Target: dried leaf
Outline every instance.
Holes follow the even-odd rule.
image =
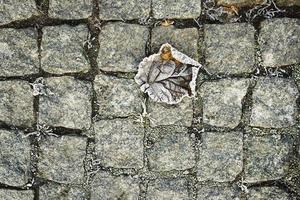
[[[197,75],[201,64],[184,54],[175,49],[171,45],[166,43],[162,45],[158,54],[154,54],[148,57],[144,58],[142,62],[139,65],[138,73],[135,77],[135,81],[139,84],[142,91],[148,94],[150,98],[157,102],[164,102],[170,104],[176,104],[180,102],[184,97],[195,97],[195,88]]]

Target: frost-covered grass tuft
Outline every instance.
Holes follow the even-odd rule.
[[[43,77],[39,77],[41,78],[37,78],[34,82],[35,83],[30,83],[30,84],[33,88],[33,95],[35,96],[42,95],[46,96],[53,95],[54,93],[50,91],[50,89],[45,86],[47,85],[45,85]]]

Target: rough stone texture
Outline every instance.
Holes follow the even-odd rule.
[[[183,179],[158,179],[154,181],[151,181],[148,185],[147,195],[146,199],[149,200],[188,200],[189,198],[187,185],[187,181]]]
[[[276,4],[276,5],[281,6],[300,6],[300,1],[298,0],[275,0]]]
[[[253,105],[250,123],[251,126],[255,126],[267,128],[279,128],[292,126],[296,123],[297,107],[296,101],[299,95],[299,92],[296,85],[293,80],[280,78],[262,78],[258,80],[258,81],[253,91],[252,99]]]
[[[151,49],[152,53],[157,53],[159,50],[162,44],[167,43],[171,44],[174,48],[196,60],[198,59],[198,49],[197,47],[199,34],[198,36],[198,30],[195,28],[188,28],[180,29],[176,28],[173,26],[163,27],[165,26],[157,26],[159,27],[154,27],[152,31],[151,42]]]
[[[293,199],[289,197],[289,194],[288,194],[284,191],[276,187],[263,187],[259,188],[253,188],[249,189],[249,193],[247,199],[250,200],[263,200],[267,199],[274,200],[289,200]]]
[[[161,125],[173,125],[186,126],[188,127],[192,125],[193,113],[193,106],[192,99],[188,98],[184,98],[179,104],[174,105],[170,105],[163,103],[158,103],[150,100],[149,106],[150,120],[150,126],[153,127]]]
[[[220,133],[216,132],[204,132],[201,138],[202,140],[201,145],[199,148],[200,153],[197,168],[197,176],[199,181],[203,181],[210,180],[218,182],[227,182],[234,181],[237,175],[242,172],[243,160],[243,133],[239,132],[224,132]]]
[[[89,63],[85,55],[84,48],[84,42],[87,41],[88,30],[85,25],[81,25],[73,27],[68,25],[60,25],[62,26],[44,27],[43,30],[43,34],[41,58],[41,66],[43,70],[50,73],[57,74],[80,72],[87,72],[90,68]]]
[[[139,25],[131,24],[127,24],[119,22],[114,23],[109,23],[103,27],[99,36],[99,41],[100,45],[99,54],[97,59],[99,68],[105,71],[133,72],[137,71],[138,65],[145,56],[145,51],[147,40],[149,33],[147,28]]]
[[[94,123],[94,128],[96,140],[96,152],[98,155],[99,162],[105,167],[126,168],[133,168],[137,169],[143,167],[143,144],[144,130],[141,124],[130,119],[116,119],[112,120],[102,120]]]
[[[34,13],[35,15],[38,13],[36,7],[35,0],[28,0],[24,1],[14,0],[5,0],[0,2],[0,24],[3,24],[11,22],[17,20],[25,19],[31,17]]]
[[[284,18],[274,19],[266,20],[261,23],[261,27],[260,34],[258,39],[260,46],[262,58],[262,65],[266,67],[276,67],[290,65],[300,63],[300,36],[299,38],[300,32],[300,19]]]
[[[239,7],[252,6],[252,7],[256,5],[263,4],[267,2],[267,0],[218,0],[216,1],[217,5],[221,5],[226,7],[233,6],[231,5]]]
[[[244,181],[248,183],[259,182],[279,179],[283,177],[286,173],[287,166],[288,162],[288,154],[291,150],[293,144],[290,138],[286,136],[278,135],[256,136],[247,135],[245,139],[245,146],[246,150],[245,155],[246,159],[245,164],[244,177]]]
[[[33,100],[32,89],[27,81],[0,81],[0,121],[1,121],[9,125],[31,127],[35,121],[34,117]]]
[[[215,74],[233,74],[250,73],[254,71],[255,67],[255,39],[254,37],[255,31],[253,26],[249,24],[243,23],[233,23],[231,24],[226,24],[222,25],[218,24],[206,24],[204,27],[204,38],[205,52],[206,68],[210,73]]]
[[[25,185],[28,181],[29,177],[30,165],[30,142],[28,138],[24,138],[23,133],[19,132],[18,133],[4,130],[0,130],[0,144],[1,148],[0,155],[0,183],[12,186],[20,186]]]
[[[239,190],[238,190],[236,186],[216,186],[202,185],[198,185],[197,200],[241,200],[240,195],[241,195]]]
[[[3,200],[34,200],[34,194],[32,190],[12,190],[4,189],[0,189],[0,199]]]
[[[82,188],[74,187],[70,187],[66,185],[62,185],[51,182],[53,183],[48,183],[41,186],[39,192],[39,199],[48,200],[83,200],[87,199],[84,191]]]
[[[68,1],[54,0],[50,0],[49,3],[49,16],[55,18],[74,19],[88,18],[92,13],[92,0],[76,0]]]
[[[131,115],[137,115],[142,112],[142,104],[143,100],[142,93],[139,88],[137,84],[131,79],[118,78],[111,76],[102,75],[98,75],[95,79],[94,84],[94,88],[96,92],[97,97],[97,101],[99,108],[98,114],[102,117],[107,117],[111,116],[120,117],[125,117]]]
[[[180,127],[176,130],[173,126],[171,127],[160,127],[154,128],[147,130],[148,134],[150,135],[149,141],[152,145],[148,152],[148,156],[149,166],[150,170],[155,171],[185,170],[191,168],[195,165],[194,143],[193,139],[188,133],[188,129],[186,128]]]
[[[49,136],[44,139],[39,143],[40,149],[40,155],[38,159],[38,176],[50,180],[60,183],[82,183],[84,174],[84,160],[86,152],[87,139],[79,137],[71,136],[65,136],[57,137]]]
[[[45,84],[49,90],[54,93],[52,95],[44,96],[40,96],[39,111],[39,122],[46,124],[50,126],[61,127],[76,129],[89,129],[91,125],[91,105],[92,87],[90,82],[78,80],[72,77],[68,77],[63,77],[45,78]]]
[[[130,176],[113,176],[106,172],[101,172],[95,175],[91,188],[91,200],[107,200],[118,199],[135,200],[139,199],[139,194],[140,190],[139,188],[138,179],[136,179]]]
[[[32,74],[39,72],[38,49],[37,42],[37,35],[35,30],[29,28],[27,29],[15,29],[10,28],[6,29],[0,29],[0,61],[1,59],[0,68],[0,76],[6,77],[13,76],[20,76]]]
[[[188,1],[184,0],[176,0],[178,1],[170,0],[153,0],[153,14],[154,18],[158,19],[171,18],[182,18],[180,19],[196,18],[200,16],[201,12],[201,1],[197,0],[192,0]]]
[[[147,18],[150,14],[150,12],[151,0],[133,0],[129,1],[123,0],[99,0],[100,18],[100,19],[107,20],[123,20],[125,19],[130,20],[134,19]]]
[[[199,93],[202,99],[203,105],[203,123],[207,124],[212,126],[221,127],[235,128],[240,122],[242,114],[242,100],[246,95],[249,84],[249,80],[245,79],[233,80],[235,79],[224,79],[220,80],[211,82],[206,82],[201,85]]]

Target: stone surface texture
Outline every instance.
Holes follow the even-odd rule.
[[[114,23],[109,23],[103,27],[100,33],[99,37],[99,41],[100,45],[99,54],[97,59],[99,68],[104,71],[123,72],[133,72],[137,71],[139,62],[145,57],[145,53],[146,43],[148,38],[149,32],[147,28],[143,26],[132,24],[128,24],[120,22]]]
[[[93,4],[92,6],[92,0],[76,0],[68,1],[54,0],[50,0],[49,3],[49,16],[54,18],[71,19],[75,19],[88,18],[92,13]]]
[[[260,35],[259,36],[258,41],[260,45],[262,60],[262,65],[266,67],[277,67],[290,65],[295,64],[300,64],[300,37],[299,39],[300,32],[300,19],[284,18],[280,19],[272,19],[263,21],[261,25]]]
[[[76,183],[78,184],[83,182],[84,170],[84,161],[86,150],[87,140],[86,138],[71,136],[63,136],[59,137],[49,136],[42,140],[39,145],[40,147],[40,155],[38,159],[38,176],[44,178],[60,183]]]
[[[0,199],[7,200],[32,200],[34,199],[34,195],[33,190],[14,190],[0,189]]]
[[[204,43],[205,49],[204,51],[207,71],[213,74],[235,74],[250,73],[254,71],[255,67],[255,30],[253,26],[249,24],[243,23],[234,23],[230,24],[210,24],[204,26]]]
[[[288,200],[292,199],[291,196],[281,189],[280,189],[276,187],[263,187],[261,188],[254,188],[249,190],[248,199],[249,200],[265,199],[280,200]]]
[[[0,57],[1,61],[0,66],[0,77],[24,76],[25,75],[35,74],[39,72],[38,48],[37,39],[37,34],[35,30],[30,28],[26,29],[18,29],[8,28],[6,29],[0,29]]]
[[[33,15],[37,15],[38,13],[36,7],[36,5],[35,0],[27,0],[23,2],[24,1],[14,0],[2,0],[0,6],[0,24],[3,24],[18,20],[26,19],[31,17]]]
[[[99,0],[100,19],[107,20],[123,20],[127,19],[128,20],[145,18],[149,17],[150,14],[151,0],[133,0],[129,1],[123,0]]]
[[[237,176],[242,172],[243,166],[243,153],[242,155],[243,148],[243,134],[240,132],[226,132],[222,133],[214,132],[206,132],[202,134],[202,142],[199,151],[199,159],[197,167],[197,176],[199,181],[203,181],[210,180],[218,182],[227,182],[234,181]]]
[[[131,79],[118,78],[104,75],[98,75],[95,79],[94,84],[94,88],[96,92],[97,96],[97,102],[99,106],[99,110],[98,112],[99,116],[104,117],[113,117],[111,116],[120,117],[125,117],[131,115],[137,115],[142,112],[142,101],[143,103],[142,93],[139,88],[137,84]]]
[[[43,70],[49,73],[58,74],[70,73],[81,72],[87,72],[90,68],[89,63],[85,55],[84,44],[87,40],[88,30],[85,25],[74,26],[62,25],[60,26],[51,26],[43,28],[43,38],[41,46],[42,47],[41,58],[41,66]]]
[[[0,156],[0,183],[5,184],[11,186],[22,186],[26,184],[29,180],[30,176],[30,150],[31,152],[29,138],[24,138],[24,134],[20,132],[8,131],[4,130],[0,130],[0,143],[1,147]]]
[[[26,81],[12,80],[10,81],[0,81],[0,122],[3,122],[9,125],[29,127],[32,126],[35,121],[34,117],[33,100],[32,90],[29,83]]]
[[[148,152],[149,166],[150,170],[155,171],[185,170],[191,168],[195,165],[194,144],[193,138],[188,134],[188,128],[178,128],[177,130],[173,128],[161,127],[151,129],[147,131],[149,135],[149,140],[152,145]]]
[[[99,162],[105,167],[126,168],[133,168],[138,169],[143,167],[143,146],[144,130],[141,124],[130,119],[116,119],[112,120],[102,120],[94,123],[94,127],[96,142],[96,146],[95,150],[98,155]]]
[[[258,81],[253,91],[252,99],[253,103],[252,113],[251,114],[250,125],[259,127],[268,128],[279,128],[292,126],[296,123],[297,107],[297,99],[299,96],[299,92],[297,86],[293,80],[280,78],[262,78],[258,80]]]
[[[216,1],[217,5],[221,5],[227,7],[231,6],[244,7],[246,6],[251,7],[249,6],[253,7],[257,5],[263,4],[267,2],[267,0],[218,0]]]
[[[74,129],[89,129],[91,125],[91,112],[92,107],[91,105],[92,87],[91,83],[87,81],[83,81],[70,77],[65,76],[63,77],[54,77],[45,79],[45,84],[47,87],[53,94],[46,96],[45,95],[40,97],[39,112],[39,122],[51,126],[58,127],[62,127]]]
[[[198,185],[197,199],[200,200],[241,200],[241,191],[235,186],[218,186],[202,185]]]
[[[213,126],[220,127],[234,128],[239,125],[242,115],[242,101],[246,94],[249,84],[249,80],[245,79],[234,80],[230,79],[223,79],[216,81],[203,83],[200,88],[199,94],[202,99],[203,109],[203,123]]]

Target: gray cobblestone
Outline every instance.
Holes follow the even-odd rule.
[[[36,5],[34,0],[29,0],[22,2],[21,2],[18,0],[4,0],[6,1],[2,1],[0,7],[0,24],[3,24],[11,22],[17,20],[26,19],[32,16],[32,15],[36,15],[38,13],[37,10]]]
[[[199,181],[203,181],[210,180],[220,182],[227,182],[234,181],[237,176],[242,172],[243,162],[243,134],[239,132],[226,132],[222,133],[214,132],[206,132],[202,134],[202,141],[199,150],[200,153],[197,168],[197,176]]]
[[[233,74],[250,73],[254,71],[255,67],[255,41],[254,37],[255,31],[253,26],[249,24],[241,23],[235,23],[231,24],[226,24],[222,25],[216,24],[204,25],[204,35],[206,67],[209,72],[215,74]]]
[[[38,159],[38,176],[47,179],[60,183],[82,183],[84,174],[84,160],[86,152],[87,139],[79,137],[71,136],[66,136],[56,137],[50,136],[40,141],[40,155]]]
[[[125,168],[133,168],[138,169],[143,167],[143,144],[144,130],[141,124],[130,119],[116,119],[112,120],[103,120],[96,122],[94,126],[96,141],[96,152],[98,155],[98,159],[101,164],[106,167]]]
[[[256,5],[263,4],[267,2],[266,0],[254,0],[256,1],[250,0],[217,0],[217,5],[220,5],[228,7],[232,5],[235,6],[239,7],[243,7],[248,6],[248,7],[252,6],[252,7]]]
[[[279,6],[300,6],[300,1],[296,0],[275,0],[276,4]]]
[[[149,34],[147,28],[139,25],[121,23],[120,21],[116,23],[109,23],[103,27],[99,36],[99,40],[100,46],[98,58],[98,65],[101,70],[108,71],[131,72],[137,71],[138,64],[145,56],[146,42]]]
[[[187,185],[187,181],[183,179],[160,179],[153,181],[149,182],[147,194],[146,200],[150,200],[188,200],[189,198],[188,190]]]
[[[137,115],[142,112],[142,104],[143,100],[142,95],[138,86],[132,79],[117,78],[115,77],[103,75],[97,75],[94,82],[94,86],[97,96],[97,102],[99,106],[99,110],[98,112],[101,117],[109,117],[113,116],[120,117],[125,117],[131,115]]]
[[[95,178],[92,185],[91,194],[91,200],[99,200],[99,199],[103,200],[120,199],[133,200],[137,200],[139,197],[140,188],[139,190],[138,180],[130,176],[116,176],[118,177],[113,176],[106,172],[99,172],[95,177]]]
[[[38,51],[37,40],[37,35],[35,30],[29,28],[27,29],[15,29],[10,28],[6,29],[0,29],[0,57],[1,61],[0,66],[0,76],[6,77],[13,76],[20,76],[38,73],[39,71]]]
[[[91,92],[92,88],[91,83],[84,81],[78,80],[72,77],[63,76],[65,77],[57,77],[49,78],[45,79],[45,83],[48,88],[53,94],[46,96],[40,96],[39,113],[39,122],[50,126],[61,127],[76,129],[89,129],[91,125]]]
[[[154,18],[160,19],[169,18],[182,18],[180,19],[196,18],[200,16],[201,12],[201,1],[197,0],[192,0],[188,1],[182,0],[175,1],[171,0],[153,0],[153,14]]]
[[[34,194],[32,190],[12,190],[4,189],[0,189],[0,199],[5,200],[34,200]]]
[[[235,186],[216,186],[202,185],[198,185],[198,190],[197,195],[198,193],[197,199],[200,200],[240,200],[243,198],[240,198],[241,194],[241,191]]]
[[[292,126],[296,123],[297,107],[296,101],[299,95],[299,92],[296,85],[293,80],[286,79],[280,78],[262,78],[258,80],[258,81],[256,86],[253,91],[253,105],[250,123],[251,126],[255,126],[267,128],[279,128]]]
[[[177,125],[186,126],[188,127],[192,125],[193,111],[193,106],[192,99],[186,98],[176,105],[171,105],[150,101],[149,106],[150,119],[150,123],[151,127],[153,127],[161,125]]]
[[[66,1],[54,0],[50,0],[49,3],[49,16],[52,17],[56,18],[73,19],[77,19],[86,18],[92,15],[92,0],[78,0]]]
[[[246,95],[249,84],[249,80],[245,79],[236,80],[226,79],[212,82],[206,82],[201,85],[200,90],[200,95],[202,99],[203,107],[203,123],[213,126],[220,127],[224,127],[235,128],[240,123],[242,115],[242,100]]]
[[[0,130],[0,144],[1,148],[0,155],[0,183],[12,186],[22,186],[26,184],[29,180],[30,174],[30,143],[28,138],[24,138],[24,136],[21,132],[17,134],[16,132],[8,131],[4,130]]]
[[[173,126],[168,128],[166,127],[161,127],[153,128],[147,131],[150,136],[149,141],[152,145],[149,151],[148,160],[149,158],[149,166],[150,170],[157,171],[185,170],[194,167],[195,163],[194,147],[194,142],[192,137],[188,133],[188,128],[179,128],[177,131]]]
[[[80,72],[87,72],[90,68],[89,63],[85,55],[83,44],[87,40],[88,30],[86,26],[82,25],[77,26],[73,27],[66,25],[59,26],[47,27],[43,28],[43,34],[41,58],[41,66],[44,71],[51,73],[58,74]]]
[[[267,199],[278,200],[290,200],[293,198],[290,198],[288,194],[284,191],[276,187],[262,187],[260,188],[254,188],[249,190],[248,199],[249,200]]]
[[[126,19],[129,20],[134,19],[147,18],[150,14],[150,9],[151,1],[149,0],[133,0],[129,1],[123,0],[100,0],[100,19],[107,20],[122,20]]]
[[[0,121],[1,121],[10,125],[17,126],[24,126],[28,127],[32,126],[35,121],[34,117],[33,104],[33,100],[32,89],[27,81],[15,81],[1,81],[0,88]]]
[[[266,67],[276,67],[290,65],[300,63],[300,37],[299,39],[300,32],[300,19],[284,18],[280,19],[273,19],[267,20],[262,22],[261,26],[260,35],[258,40],[260,44],[260,46],[262,57],[262,65]]]
[[[248,183],[260,182],[264,181],[280,179],[285,175],[288,165],[288,155],[291,150],[292,146],[291,140],[287,136],[277,135],[258,136],[254,136],[248,135],[245,139],[245,146],[246,150],[245,155],[246,160],[244,173],[245,173],[244,181]]]

